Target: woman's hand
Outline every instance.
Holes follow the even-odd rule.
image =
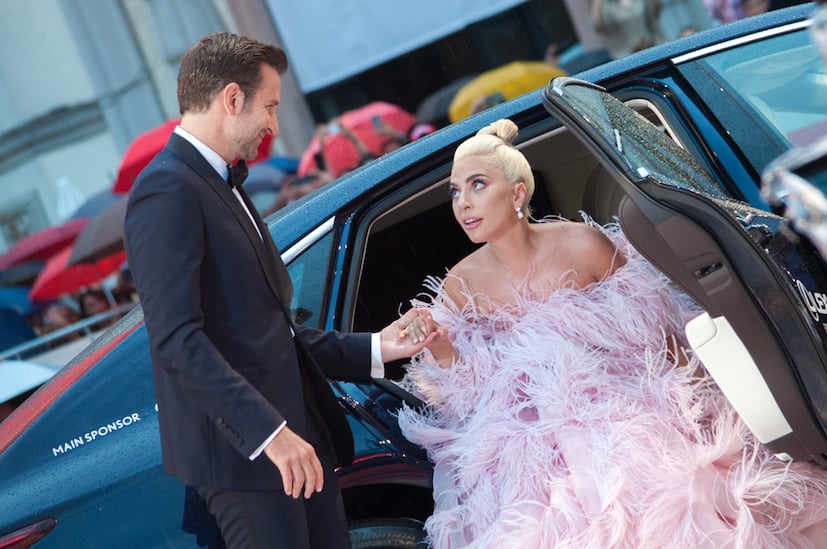
[[[406,338],[410,340],[420,342],[427,347],[442,368],[450,368],[456,356],[455,350],[447,328],[437,323],[427,309],[421,309],[400,332],[400,338]]]
[[[424,342],[428,335],[432,333],[437,325],[428,309],[418,308],[410,311],[399,320],[404,324],[398,335],[399,339],[406,339],[412,342],[419,343]]]
[[[380,333],[380,338],[382,358],[385,363],[396,359],[412,357],[422,351],[436,336],[433,320],[428,309],[414,308],[408,311],[399,319],[384,328]]]

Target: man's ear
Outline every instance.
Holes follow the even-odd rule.
[[[231,82],[222,89],[220,93],[222,106],[226,113],[233,116],[237,115],[242,109],[245,97],[243,92],[238,83]]]

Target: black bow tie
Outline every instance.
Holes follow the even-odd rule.
[[[239,160],[234,166],[228,165],[228,176],[227,180],[231,188],[240,187],[245,180],[248,174],[248,169],[245,160]]]

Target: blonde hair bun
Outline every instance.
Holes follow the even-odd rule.
[[[499,119],[478,131],[476,135],[492,135],[497,137],[503,141],[507,146],[513,146],[513,142],[518,133],[518,127],[514,122],[509,119]]]

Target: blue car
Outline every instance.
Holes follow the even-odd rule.
[[[440,275],[473,248],[452,216],[447,184],[456,145],[496,118],[509,117],[520,127],[520,146],[535,171],[537,189],[532,206],[536,217],[554,214],[577,220],[583,210],[602,223],[618,219],[634,246],[696,300],[706,311],[687,326],[687,335],[725,393],[759,439],[785,458],[827,463],[827,267],[818,252],[760,193],[760,174],[775,157],[815,138],[816,130],[827,118],[827,73],[807,34],[811,5],[771,13],[701,33],[568,78],[554,80],[548,87],[502,104],[411,143],[344,176],[274,214],[267,221],[296,287],[291,309],[297,321],[325,329],[375,331],[390,322],[420,292],[426,275]],[[196,538],[182,530],[183,487],[162,474],[157,415],[146,332],[139,307],[84,351],[0,425],[0,547],[194,547]],[[404,363],[389,365],[389,379],[370,384],[330,382],[349,416],[357,452],[353,465],[339,471],[354,547],[414,548],[422,538],[422,523],[432,510],[431,465],[423,451],[402,438],[395,416],[402,405],[422,405],[396,383],[404,374]]]

